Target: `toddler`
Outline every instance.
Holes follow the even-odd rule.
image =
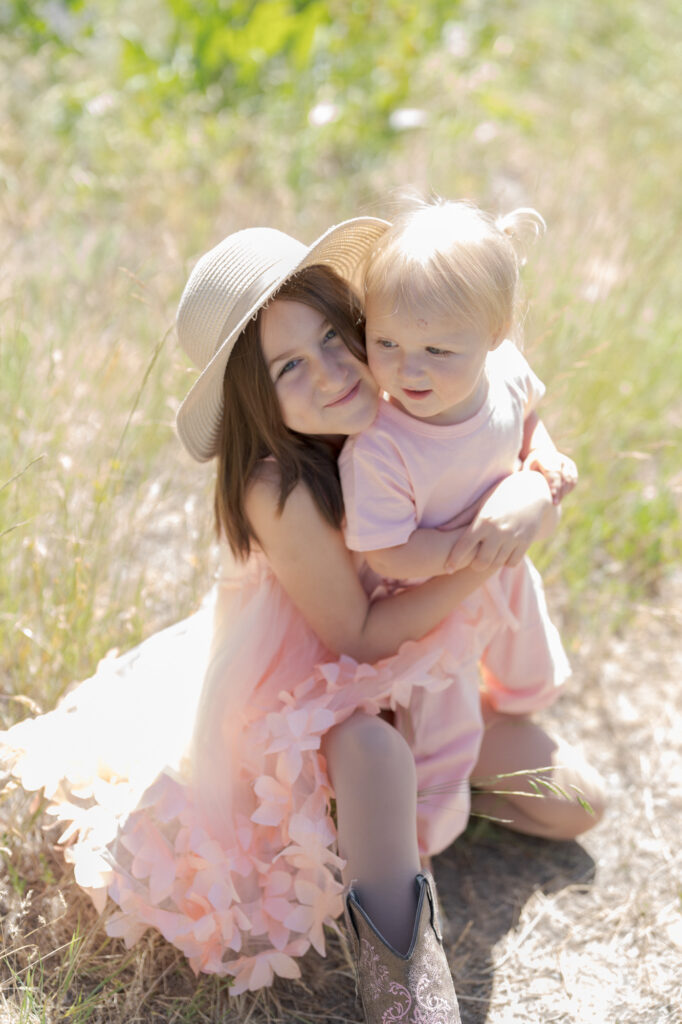
[[[395,587],[460,568],[453,531],[441,529],[472,506],[496,483],[522,465],[544,475],[556,504],[575,486],[577,475],[573,461],[558,452],[535,410],[545,388],[510,339],[520,265],[513,240],[529,228],[537,235],[545,225],[535,210],[521,209],[497,221],[469,203],[441,201],[408,209],[378,241],[368,260],[365,275],[366,342],[369,367],[386,397],[372,425],[346,443],[339,462],[347,520],[345,536],[348,547],[363,553],[370,566]],[[408,735],[416,756],[421,800],[419,831],[424,853],[434,853],[448,845],[464,827],[469,811],[467,780],[477,757],[487,709],[509,714],[526,714],[549,703],[570,672],[556,629],[549,620],[539,575],[523,555],[527,544],[513,538],[489,552],[484,528],[467,561],[502,567],[451,619],[458,659],[451,686],[442,693],[412,703],[408,714],[398,713],[397,726]],[[479,698],[479,668],[484,684],[483,703]]]

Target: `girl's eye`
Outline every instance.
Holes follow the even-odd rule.
[[[280,370],[277,376],[277,379],[282,378],[281,377],[292,370],[301,362],[301,358],[292,358],[286,362]]]
[[[334,327],[330,327],[325,334],[323,339],[323,343],[330,341],[337,337],[338,333]]]
[[[377,343],[379,347],[386,349],[392,349],[396,347],[395,343],[388,339],[378,339]]]

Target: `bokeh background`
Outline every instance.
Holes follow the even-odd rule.
[[[603,636],[626,637],[641,609],[669,607],[670,586],[679,594],[682,402],[682,89],[682,13],[676,0],[413,0],[2,0],[0,24],[0,711],[7,722],[54,703],[72,680],[87,676],[107,650],[122,649],[195,607],[212,573],[211,469],[193,464],[173,435],[174,413],[193,376],[173,334],[174,311],[195,258],[227,234],[244,226],[267,223],[310,242],[331,224],[361,213],[390,216],[396,190],[408,185],[450,197],[469,198],[494,211],[535,205],[547,220],[548,234],[527,254],[525,348],[549,388],[543,417],[581,469],[580,489],[566,501],[562,529],[536,551],[568,649],[580,662]],[[29,884],[16,866],[17,836],[7,829],[4,842],[10,888],[24,898]],[[34,977],[34,1007],[59,1005],[53,977],[41,1004]],[[27,1000],[24,974],[14,999]]]

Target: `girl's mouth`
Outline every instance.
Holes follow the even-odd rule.
[[[325,407],[335,407],[353,400],[358,392],[360,385],[360,379],[354,385],[337,399],[327,404]]]

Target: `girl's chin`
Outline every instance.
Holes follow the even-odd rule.
[[[361,402],[357,399],[358,409],[349,410],[349,413],[343,425],[339,424],[340,428],[338,432],[350,435],[356,434],[368,428],[372,423],[376,417],[378,406],[378,395],[371,395]]]

